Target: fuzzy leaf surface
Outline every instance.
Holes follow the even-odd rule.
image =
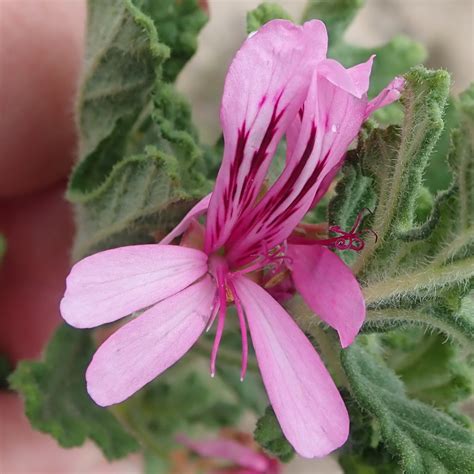
[[[188,356],[115,409],[118,416],[123,422],[145,442],[145,447],[160,456],[166,456],[167,451],[177,446],[175,436],[179,433],[186,433],[190,436],[202,429],[217,430],[223,427],[235,425],[241,414],[241,407],[235,403],[234,398],[220,381],[210,378],[207,369],[203,370],[202,359]]]
[[[163,78],[167,81],[173,82],[186,63],[195,54],[197,47],[197,37],[199,33],[208,20],[208,16],[199,4],[199,0],[145,0],[142,6],[143,11],[153,19],[159,34],[160,41],[168,46],[171,50],[170,57],[163,66]]]
[[[268,3],[266,2],[259,5],[256,9],[252,10],[247,13],[247,34],[257,31],[261,26],[270,21],[276,19],[283,19],[292,20],[290,16],[283,7],[275,3]]]
[[[76,205],[77,226],[78,231],[73,254],[75,259],[115,246],[155,241],[158,229],[163,234],[171,228],[205,191],[203,152],[198,143],[188,104],[162,77],[163,64],[172,49],[173,69],[176,73],[195,50],[195,36],[205,20],[205,15],[193,0],[178,4],[164,0],[152,3],[127,0],[115,2],[90,2],[86,67],[78,103],[78,122],[80,130],[80,153],[79,162],[72,175],[67,197]],[[194,27],[186,33],[183,29],[190,16]],[[160,41],[160,24],[170,47]],[[150,12],[148,17],[137,5]]]
[[[471,368],[459,360],[457,346],[451,342],[447,341],[445,336],[438,334],[427,334],[421,329],[412,329],[408,331],[393,331],[380,337],[383,345],[383,356],[388,366],[392,368],[401,379],[405,386],[405,390],[408,396],[419,400],[428,404],[447,409],[454,403],[468,398],[473,391],[473,382]]]
[[[109,411],[96,405],[86,392],[85,371],[94,351],[94,345],[89,331],[79,330],[63,325],[57,330],[46,351],[42,362],[24,361],[19,364],[9,379],[12,388],[18,391],[25,400],[26,414],[32,426],[40,431],[51,434],[63,447],[73,447],[82,445],[88,439],[94,441],[109,460],[121,458],[139,449],[137,441],[129,434]]]
[[[421,68],[416,68],[407,75],[407,83],[403,98],[405,118],[401,128],[392,126],[387,129],[370,129],[360,141],[358,150],[352,152],[337,188],[337,195],[330,205],[330,222],[349,227],[360,210],[367,207],[375,211],[363,224],[377,233],[378,241],[368,235],[365,248],[357,255],[344,256],[361,281],[368,308],[365,329],[386,330],[400,325],[417,324],[427,325],[456,338],[469,350],[474,341],[474,322],[471,311],[472,303],[470,296],[474,275],[473,232],[474,200],[472,139],[472,89],[462,95],[457,104],[460,127],[453,132],[453,144],[449,159],[454,178],[450,189],[437,195],[430,217],[424,222],[418,221],[420,192],[428,192],[422,188],[423,175],[443,128],[443,114],[449,87],[449,78],[444,71],[428,71]]]
[[[268,406],[263,416],[259,418],[254,433],[255,441],[267,451],[284,462],[289,462],[293,457],[295,453],[293,448],[289,442],[286,439],[282,431],[277,419],[271,406]]]
[[[359,343],[342,352],[342,363],[348,377],[351,392],[363,410],[377,418],[380,424],[381,435],[387,449],[399,459],[404,472],[411,473],[438,472],[436,473],[469,472],[474,471],[474,437],[471,431],[455,422],[451,417],[425,404],[407,397],[402,383],[394,373],[363,348]]]

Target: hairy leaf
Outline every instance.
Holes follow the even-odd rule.
[[[438,334],[426,334],[422,329],[407,331],[394,331],[382,336],[382,341],[384,349],[384,357],[388,366],[392,368],[404,383],[407,395],[418,399],[428,404],[433,404],[441,408],[449,408],[451,404],[467,398],[473,392],[473,382],[470,368],[458,360],[456,346],[452,343],[446,341],[446,337]]]
[[[247,33],[249,34],[258,30],[262,26],[266,23],[274,19],[284,19],[291,20],[290,15],[279,5],[275,3],[268,3],[264,2],[255,9],[248,12],[247,15]]]
[[[76,330],[64,324],[56,332],[47,349],[43,362],[22,361],[9,379],[12,388],[20,392],[25,401],[26,413],[30,422],[36,429],[50,434],[64,447],[81,446],[87,438],[93,440],[101,449],[106,457],[111,460],[123,457],[139,448],[138,443],[118,422],[110,412],[95,405],[86,392],[85,371],[94,351],[94,347],[89,331]]]
[[[385,448],[381,440],[380,425],[377,420],[367,412],[362,410],[359,406],[345,389],[342,393],[351,419],[349,438],[339,452],[338,460],[345,473],[350,474],[397,474],[402,472],[392,455]]]
[[[191,45],[206,16],[192,0],[179,4],[165,0],[157,2],[136,2],[151,13],[151,17],[139,10],[131,0],[122,0],[114,3],[91,2],[88,29],[87,62],[78,107],[78,120],[80,128],[80,160],[71,178],[67,197],[76,205],[77,226],[78,230],[73,256],[77,258],[114,246],[154,241],[158,230],[162,234],[169,230],[207,189],[204,174],[203,152],[198,144],[188,104],[172,87],[161,79],[162,65],[169,55],[169,48],[158,40],[159,35],[152,17],[163,29],[176,60],[171,67],[176,73],[196,48]],[[194,27],[186,33],[183,29],[190,17]],[[172,31],[171,24],[175,24],[176,30]],[[176,20],[182,16],[183,24]],[[104,93],[112,89],[114,93]]]
[[[150,243],[160,236],[155,235],[157,229],[161,229],[163,233],[171,228],[196,200],[180,189],[180,168],[176,159],[172,156],[163,154],[151,146],[145,155],[139,155],[128,158],[116,165],[107,179],[101,186],[78,201],[77,218],[81,224],[76,235],[75,256],[80,257],[105,249],[135,243]]]
[[[445,73],[426,73],[431,80],[410,81],[405,97],[406,117],[403,129],[374,130],[359,148],[354,159],[359,159],[361,174],[372,178],[374,187],[379,194],[374,215],[369,224],[379,236],[378,242],[370,241],[352,266],[362,280],[369,309],[367,321],[372,327],[383,320],[387,323],[409,322],[426,324],[459,339],[468,349],[474,341],[474,321],[469,294],[474,281],[474,196],[473,110],[472,88],[461,96],[457,104],[460,125],[453,133],[452,148],[449,158],[454,177],[451,188],[437,195],[430,218],[420,226],[416,219],[416,207],[424,170],[442,127],[442,111],[447,87]],[[332,220],[343,216],[343,206],[335,200]]]
[[[152,18],[157,28],[160,40],[170,48],[171,52],[170,57],[163,66],[163,78],[167,81],[174,81],[181,70],[186,63],[194,54],[197,48],[197,35],[208,20],[208,16],[199,4],[199,0],[144,0],[141,7],[145,13]]]
[[[371,169],[377,186],[385,191],[380,194],[372,225],[379,236],[379,243],[366,246],[354,266],[364,281],[364,291],[369,308],[368,323],[383,319],[396,322],[402,321],[427,324],[457,338],[469,349],[474,341],[474,319],[472,315],[472,300],[469,295],[474,283],[474,190],[473,115],[472,88],[461,96],[457,106],[459,117],[459,124],[452,134],[452,147],[449,159],[454,178],[450,189],[437,195],[431,217],[420,227],[415,220],[414,205],[430,149],[435,142],[437,117],[442,118],[435,102],[426,102],[432,111],[425,121],[419,116],[412,125],[417,127],[412,136],[421,146],[414,148],[401,132],[396,163],[400,163],[401,168],[386,166],[390,161],[390,149],[393,157],[393,141],[381,142],[381,132],[376,132],[375,137],[381,160],[375,175],[375,161],[366,160],[367,169]],[[412,158],[407,160],[400,159],[409,149],[413,150]],[[421,134],[422,124],[427,124],[429,133]],[[372,147],[371,160],[377,156]],[[359,155],[364,162],[365,155]]]
[[[212,430],[216,430],[224,426],[230,426],[236,423],[241,414],[241,407],[233,402],[232,398],[218,380],[210,378],[207,367],[203,370],[202,361],[188,356],[125,402],[116,407],[116,411],[118,415],[140,439],[145,441],[146,447],[152,451],[163,454],[176,445],[175,436],[179,433],[186,433],[191,436],[193,432],[205,428]]]
[[[258,420],[254,435],[255,440],[266,450],[271,454],[284,462],[289,462],[294,455],[294,450],[282,433],[280,426],[271,406],[268,406],[263,416]]]
[[[349,454],[344,453],[339,456],[338,460],[345,474],[397,474],[402,472],[394,463],[381,463],[380,459],[375,455],[362,455],[353,453]]]
[[[150,102],[150,95],[160,75],[161,64],[169,55],[169,48],[158,41],[158,36],[153,22],[136,7],[131,0],[122,0],[115,2],[99,2],[90,0],[88,7],[88,16],[86,54],[81,87],[77,103],[77,119],[80,136],[79,164],[72,176],[69,193],[73,196],[77,193],[81,194],[101,184],[112,167],[121,157],[125,144],[125,138],[139,115]],[[108,147],[104,147],[104,141],[112,136],[116,139],[108,140]]]
[[[458,424],[450,417],[425,404],[407,397],[402,383],[391,370],[376,361],[375,357],[359,345],[354,345],[342,352],[342,362],[348,377],[351,392],[363,410],[377,418],[380,424],[381,435],[386,448],[399,459],[405,473],[439,472],[472,472],[474,468],[474,438],[471,432]]]

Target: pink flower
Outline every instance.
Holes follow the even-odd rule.
[[[276,20],[267,24],[245,42],[234,58],[227,75],[222,102],[221,119],[225,142],[224,156],[213,193],[197,204],[171,234],[158,245],[137,245],[108,250],[85,258],[74,266],[67,280],[67,289],[61,304],[63,318],[74,327],[89,328],[114,321],[145,308],[142,314],[119,329],[99,347],[86,373],[88,392],[99,405],[105,406],[123,401],[172,365],[188,351],[206,328],[216,320],[216,334],[211,356],[211,374],[215,373],[216,358],[225,322],[227,305],[233,303],[236,307],[242,334],[242,380],[245,375],[248,350],[247,323],[267,393],[285,436],[300,455],[307,457],[323,456],[342,445],[348,437],[349,419],[342,398],[313,346],[291,317],[263,286],[269,267],[289,267],[296,288],[314,311],[339,332],[343,347],[352,342],[364,319],[365,305],[358,283],[351,271],[334,253],[320,245],[286,245],[287,240],[310,207],[323,195],[341,164],[346,151],[369,112],[398,98],[402,80],[396,79],[375,101],[367,102],[367,92],[372,60],[347,70],[334,60],[326,59],[327,35],[323,22],[313,21],[297,26],[288,21]],[[285,133],[288,145],[286,167],[275,183],[264,193],[264,180],[278,143]],[[193,244],[202,227],[203,248],[185,247]],[[180,246],[169,244],[186,230],[186,237]],[[205,229],[195,219],[207,212]]]
[[[213,470],[213,474],[280,474],[281,470],[279,461],[262,452],[258,452],[245,444],[236,440],[222,437],[217,439],[201,440],[197,441],[189,439],[186,435],[179,435],[176,440],[192,451],[203,457],[213,458],[233,463],[230,467]]]

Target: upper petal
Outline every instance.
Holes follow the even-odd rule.
[[[289,245],[287,254],[291,259],[292,277],[296,288],[311,309],[325,322],[338,331],[342,347],[346,347],[351,344],[358,333],[365,318],[365,301],[359,283],[348,266],[334,253],[325,247],[317,245]]]
[[[202,276],[207,270],[207,256],[199,250],[167,245],[151,244],[122,247],[101,252],[85,258],[74,265],[66,281],[67,288],[60,305],[62,317],[73,326],[81,328],[93,327],[116,320],[157,302],[182,290]]]
[[[280,138],[299,110],[306,96],[311,75],[317,63],[325,57],[327,49],[327,34],[323,22],[314,20],[299,26],[285,20],[273,20],[264,25],[258,32],[247,39],[236,55],[229,69],[225,84],[221,112],[221,120],[225,144],[223,160],[217,179],[209,209],[207,222],[206,251],[211,252],[225,243],[236,222],[245,210],[252,206],[257,196]]]
[[[292,123],[289,136],[292,153],[283,172],[260,202],[239,223],[229,240],[229,256],[233,261],[256,253],[263,247],[270,249],[287,238],[315,201],[320,186],[327,187],[329,183],[327,176],[333,177],[341,163],[347,149],[358,133],[363,122],[367,102],[366,95],[359,97],[363,85],[353,80],[349,72],[334,60],[323,60],[318,65],[311,82],[307,97],[304,103],[298,137],[295,140],[295,129],[298,125],[298,121]]]
[[[95,354],[86,372],[87,390],[97,404],[105,406],[121,402],[137,391],[181,358],[191,347],[203,331],[209,319],[216,289],[215,285],[209,276],[206,277],[180,292],[162,301],[119,329],[102,344]]]
[[[335,385],[311,343],[289,315],[267,292],[255,283],[244,277],[238,277],[234,279],[237,292],[245,311],[261,374],[270,400],[285,436],[299,454],[308,458],[324,456],[341,446],[347,440],[349,429],[349,418],[343,401]]]

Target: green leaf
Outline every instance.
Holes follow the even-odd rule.
[[[428,404],[432,404],[440,408],[447,408],[454,403],[467,398],[474,391],[471,369],[457,359],[457,347],[452,343],[446,341],[446,337],[438,334],[426,334],[422,329],[406,331],[394,331],[381,337],[384,348],[384,357],[388,366],[392,368],[404,383],[406,392],[409,397],[415,398]]]
[[[364,331],[386,331],[398,327],[420,326],[441,332],[455,340],[462,348],[461,355],[466,356],[473,352],[474,338],[474,302],[471,296],[461,297],[465,290],[450,289],[441,292],[436,296],[432,295],[432,299],[425,302],[418,301],[394,304],[372,308],[367,311],[366,321],[364,325]]]
[[[146,150],[146,154],[130,157],[115,166],[105,182],[94,191],[76,200],[77,206],[76,216],[80,224],[77,232],[73,257],[78,258],[105,249],[135,243],[148,243],[157,240],[156,230],[160,229],[164,235],[196,201],[180,187],[180,166],[173,156],[162,153],[152,147]]]
[[[101,184],[112,167],[121,157],[127,132],[132,128],[137,118],[150,102],[152,91],[159,77],[162,63],[169,55],[169,48],[158,41],[158,36],[153,22],[136,7],[131,0],[122,0],[114,2],[105,2],[89,0],[88,15],[86,55],[81,86],[77,103],[77,120],[80,132],[79,141],[80,146],[79,155],[80,162],[72,177],[69,191],[70,195],[81,194]],[[114,135],[116,140],[108,140],[109,147],[104,147],[104,141]],[[118,147],[114,142],[118,140],[122,143]],[[101,153],[96,153],[102,145]]]
[[[289,14],[285,10],[284,8],[277,4],[273,3],[263,3],[256,8],[257,9],[252,10],[247,13],[247,34],[257,31],[261,26],[270,21],[276,19],[283,19],[292,20]]]
[[[247,372],[244,383],[240,381],[240,369],[237,367],[232,367],[220,362],[218,369],[218,375],[227,385],[237,397],[239,404],[250,409],[255,413],[260,414],[264,411],[267,403],[267,399],[260,375],[257,373]]]
[[[473,256],[473,187],[467,183],[473,183],[472,120],[472,92],[464,93],[457,104],[459,128],[454,131],[450,159],[454,180],[450,189],[439,194],[435,200],[430,218],[420,226],[420,196],[429,192],[422,187],[423,173],[442,129],[442,111],[447,92],[447,78],[445,73],[435,73],[416,69],[409,75],[404,100],[406,115],[402,130],[394,127],[384,130],[368,128],[361,140],[358,150],[352,153],[337,188],[337,196],[330,204],[329,221],[348,229],[360,210],[365,207],[376,208],[374,216],[368,216],[362,226],[373,229],[378,235],[377,243],[368,235],[366,248],[358,255],[345,252],[343,256],[360,278],[368,307],[364,331],[384,331],[402,326],[420,325],[441,331],[454,338],[464,346],[463,356],[470,352],[474,346],[474,322],[471,299],[469,295],[474,273]]]
[[[350,474],[390,474],[401,473],[401,469],[397,465],[393,457],[387,451],[381,441],[380,426],[376,419],[366,412],[363,412],[357,403],[351,398],[349,393],[344,390],[342,393],[350,416],[350,432],[348,441],[345,443],[339,452],[338,460],[345,473]]]
[[[388,328],[390,324],[426,324],[458,339],[468,349],[472,350],[474,339],[474,321],[469,293],[474,281],[474,186],[473,119],[474,102],[472,88],[461,96],[457,104],[459,127],[453,131],[452,147],[449,158],[454,177],[451,188],[437,195],[430,218],[421,227],[416,218],[423,173],[442,128],[442,113],[447,87],[445,73],[427,73],[429,80],[412,80],[418,69],[409,81],[405,97],[406,117],[403,129],[374,130],[362,143],[352,160],[359,160],[359,172],[355,167],[353,172],[372,178],[373,187],[379,194],[374,216],[363,225],[372,227],[378,234],[378,242],[369,241],[352,266],[361,279],[368,308],[367,325],[373,328],[380,324]],[[335,222],[344,217],[343,205],[352,206],[342,197],[343,187],[341,183],[339,201],[335,202],[331,219]]]
[[[223,335],[219,355],[219,362],[217,366],[217,377],[225,383],[227,388],[235,395],[238,402],[242,407],[250,409],[257,415],[261,415],[267,406],[268,401],[255,358],[255,354],[251,351],[248,358],[247,371],[244,382],[240,381],[241,373],[241,340],[239,328],[227,325],[227,332]],[[210,338],[207,343],[210,347],[204,353],[207,358],[212,346],[212,341]],[[230,356],[235,354],[235,362]]]
[[[241,408],[228,393],[224,387],[217,378],[213,379],[209,376],[207,364],[205,368],[201,365],[202,360],[193,358],[192,353],[188,356],[115,409],[118,416],[136,435],[148,450],[158,457],[166,459],[168,451],[176,445],[174,438],[177,433],[184,432],[190,435],[198,430],[208,429],[215,430],[224,426],[231,426],[236,423],[242,412]]]
[[[342,42],[346,30],[364,4],[365,0],[309,0],[303,14],[304,21],[315,19],[320,19],[325,23],[328,30],[330,44],[337,44]]]
[[[170,473],[171,469],[169,460],[158,456],[154,453],[147,451],[144,455],[144,468],[143,470],[144,474],[166,474]]]
[[[342,362],[348,378],[351,392],[363,410],[372,415],[379,421],[382,439],[387,449],[399,459],[403,470],[407,473],[444,472],[472,472],[474,468],[474,436],[470,431],[459,425],[449,416],[425,404],[407,397],[401,382],[391,370],[376,361],[374,355],[369,353],[359,345],[354,345],[342,352]]]
[[[78,102],[78,120],[80,128],[80,160],[72,175],[67,197],[76,205],[77,226],[78,230],[73,256],[77,259],[107,248],[134,243],[152,242],[172,228],[192,205],[207,191],[209,186],[204,177],[205,169],[202,150],[192,123],[189,105],[172,87],[161,80],[162,67],[169,54],[169,48],[158,40],[158,35],[153,19],[139,10],[131,0],[122,0],[118,2],[91,2],[89,19],[86,69]],[[163,0],[155,3],[137,2],[152,13],[165,31],[164,36],[171,43],[176,40],[173,68],[177,70],[194,50],[191,45],[205,14],[199,10],[195,1],[187,1],[177,4]],[[182,28],[191,17],[193,27],[186,33]],[[179,15],[181,19],[174,32],[170,26]],[[157,8],[165,3],[167,9]]]
[[[426,51],[421,45],[403,36],[397,36],[386,44],[375,48],[363,48],[347,44],[344,40],[345,31],[364,4],[364,0],[310,0],[303,16],[305,21],[315,18],[323,21],[328,28],[329,40],[329,56],[339,60],[344,66],[349,67],[365,61],[373,54],[377,55],[372,72],[369,92],[369,96],[373,96],[381,90],[397,75],[404,74],[412,67],[423,62],[426,57]]]
[[[199,4],[199,0],[145,0],[142,7],[143,11],[153,19],[159,34],[160,40],[170,48],[171,52],[170,57],[163,66],[163,76],[166,81],[174,81],[186,63],[194,54],[197,48],[197,35],[208,20],[207,14]]]
[[[25,361],[21,362],[9,379],[12,388],[20,392],[25,401],[26,413],[32,426],[37,430],[51,434],[63,447],[81,446],[88,438],[92,440],[98,445],[109,460],[121,458],[137,450],[139,446],[135,439],[122,427],[110,412],[95,405],[86,392],[85,371],[94,351],[94,347],[89,331],[79,330],[63,325],[56,332],[48,347],[43,361],[39,362]]]
[[[395,465],[391,464],[381,464],[380,460],[374,456],[374,459],[357,454],[345,454],[345,453],[340,456],[338,460],[345,474],[392,474],[401,473],[401,470]]]
[[[203,177],[207,173],[203,149],[200,145],[197,132],[192,121],[190,105],[172,86],[162,83],[154,96],[154,107],[151,117],[153,121],[157,126],[155,133],[162,137],[161,145],[162,149],[176,157],[180,166],[180,176],[182,187],[192,195],[201,195],[210,191],[211,186]]]
[[[280,426],[271,406],[268,406],[263,416],[258,421],[254,433],[254,437],[257,443],[274,456],[279,458],[282,462],[289,462],[294,455],[294,450],[290,443],[286,439],[283,434]]]
[[[373,212],[377,199],[373,185],[373,178],[363,173],[360,162],[354,154],[348,154],[342,171],[342,175],[336,186],[336,194],[329,203],[328,208],[328,219],[331,224],[337,225],[344,229],[351,229],[359,214],[365,208]],[[349,265],[353,265],[355,261],[359,258],[358,254],[352,251],[343,251],[338,254]],[[365,219],[362,227],[365,227]]]
[[[452,174],[446,158],[449,152],[451,144],[451,136],[453,131],[458,125],[458,115],[454,98],[450,97],[448,100],[444,117],[444,128],[432,157],[426,171],[425,178],[425,183],[432,193],[436,193],[439,191],[446,190],[450,185],[452,181]]]

